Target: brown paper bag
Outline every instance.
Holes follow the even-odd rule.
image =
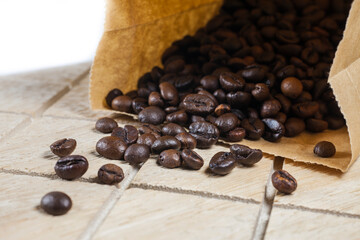
[[[92,109],[106,109],[104,98],[112,88],[119,88],[126,92],[135,89],[139,77],[156,65],[161,65],[160,60],[161,53],[174,41],[188,34],[194,34],[197,29],[205,25],[211,17],[217,13],[222,4],[222,0],[108,0],[105,27],[104,33],[98,47],[91,72],[90,99]],[[256,148],[259,148],[268,153],[298,161],[319,164],[338,169],[345,172],[360,154],[360,111],[356,110],[360,102],[360,50],[360,11],[360,0],[355,0],[350,11],[343,39],[338,48],[330,74],[329,80],[347,123],[347,127],[336,131],[328,130],[322,133],[313,134],[306,132],[295,138],[283,138],[277,143],[272,143],[264,140],[254,141],[244,140],[240,143]],[[313,148],[316,143],[323,140],[332,141],[338,150],[333,158],[318,158],[313,153]]]

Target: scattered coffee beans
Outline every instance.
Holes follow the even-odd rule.
[[[76,140],[69,138],[65,138],[54,142],[54,143],[50,145],[50,148],[52,152],[56,155],[60,157],[63,157],[69,155],[75,150],[76,146]]]
[[[290,194],[296,190],[297,186],[297,182],[295,178],[286,171],[284,170],[276,170],[272,175],[272,183],[275,188],[280,192],[287,194]]]
[[[263,155],[261,150],[259,149],[252,149],[244,145],[235,144],[230,147],[230,151],[233,155],[237,161],[237,162],[246,166],[250,166],[258,162],[262,159]]]
[[[87,171],[88,167],[88,162],[86,158],[80,155],[71,155],[60,158],[56,163],[54,168],[56,173],[60,178],[68,180],[72,180],[78,178],[79,178]]]
[[[95,125],[95,129],[103,133],[111,133],[115,127],[116,128],[118,126],[117,122],[111,118],[105,117],[103,118],[98,119]]]
[[[336,152],[336,149],[333,143],[326,141],[322,141],[318,143],[317,143],[315,147],[314,148],[314,153],[319,156],[324,158],[328,158],[334,156]]]
[[[179,151],[174,149],[169,149],[161,152],[157,160],[158,164],[166,168],[173,168],[180,167],[181,165],[181,159]]]
[[[72,206],[72,202],[70,197],[66,194],[62,192],[54,191],[55,192],[50,192],[43,196],[40,203],[40,207],[47,213],[56,216],[63,215],[67,213],[71,208]]]
[[[122,168],[114,164],[105,164],[99,169],[98,174],[98,178],[101,183],[107,184],[112,185],[110,184],[115,184],[121,182],[124,178],[124,174]]]
[[[184,166],[191,169],[198,170],[204,165],[204,161],[202,157],[194,151],[190,149],[183,149],[181,152],[181,157]]]
[[[209,165],[210,170],[214,173],[220,175],[225,175],[231,172],[236,165],[236,160],[232,154],[228,152],[217,152],[211,159]]]
[[[146,162],[150,156],[150,149],[147,145],[143,144],[133,144],[126,149],[124,156],[125,161],[132,165],[137,165],[141,163]]]
[[[112,136],[102,137],[97,143],[96,146],[96,151],[102,156],[109,159],[118,160],[123,159],[124,154],[127,148],[127,144],[120,138]]]

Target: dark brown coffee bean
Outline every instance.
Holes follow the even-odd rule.
[[[138,138],[138,131],[135,126],[129,125],[125,125],[124,128],[120,127],[115,128],[112,132],[111,136],[117,137],[121,139],[126,143],[128,144],[132,144],[136,142]]]
[[[72,206],[72,201],[70,197],[66,194],[62,192],[54,191],[55,192],[50,192],[43,196],[40,203],[41,208],[47,213],[51,215],[57,216],[66,214],[71,208]]]
[[[241,121],[241,127],[245,129],[246,131],[246,138],[250,139],[251,140],[256,140],[260,139],[263,134],[265,129],[265,125],[264,124],[260,119],[254,118],[248,118],[250,119],[245,119]]]
[[[226,100],[226,96],[225,92],[221,89],[217,89],[213,94],[215,98],[216,98],[219,103],[224,103]]]
[[[173,123],[169,123],[164,126],[163,125],[162,132],[162,133],[165,137],[165,135],[174,136],[180,133],[182,133],[186,132],[184,128],[177,124]]]
[[[98,119],[95,125],[95,129],[103,133],[111,133],[115,127],[116,128],[118,126],[117,122],[111,118],[105,117],[103,118]]]
[[[201,90],[197,92],[197,94],[204,95],[208,97],[214,102],[215,106],[219,105],[218,104],[218,101],[217,100],[212,94],[205,90]]]
[[[272,175],[272,183],[275,188],[280,192],[286,194],[290,194],[296,190],[297,186],[297,182],[295,178],[285,170],[276,170]]]
[[[171,136],[162,136],[155,141],[152,146],[151,149],[153,153],[158,154],[165,150],[170,149],[174,149],[179,150],[181,146],[181,144],[175,137]]]
[[[305,129],[305,124],[304,120],[297,118],[289,118],[285,123],[284,125],[286,130],[285,131],[285,136],[288,137],[294,137],[298,135],[304,131]]]
[[[274,117],[280,111],[281,107],[281,105],[279,101],[275,99],[271,99],[273,100],[268,100],[263,103],[261,107],[261,111],[260,114],[262,118]]]
[[[231,172],[236,165],[236,160],[232,154],[228,152],[217,152],[211,159],[209,165],[210,170],[214,173],[220,175],[225,175]]]
[[[324,158],[328,158],[334,156],[336,152],[336,149],[333,143],[326,141],[322,141],[318,143],[317,143],[314,148],[314,153],[318,156]]]
[[[250,93],[241,91],[236,91],[238,92],[231,92],[226,95],[226,100],[228,104],[235,108],[242,108],[246,107],[250,104],[252,96]]]
[[[150,133],[154,135],[157,139],[158,138],[161,136],[161,128],[158,127],[152,124],[142,124],[138,129],[138,130],[140,134],[141,135],[146,133]]]
[[[281,90],[284,95],[292,99],[295,99],[299,97],[303,90],[303,86],[300,80],[294,77],[287,77],[289,78],[285,78],[281,83]]]
[[[187,167],[191,169],[198,170],[204,165],[204,161],[202,157],[194,151],[189,149],[185,149],[181,151],[181,158],[185,167]]]
[[[212,99],[205,95],[195,94],[188,94],[184,99],[182,103],[183,103],[186,112],[190,114],[199,115],[205,115],[209,114],[213,112],[216,106],[214,101],[212,101]]]
[[[154,106],[163,107],[164,105],[164,100],[162,98],[160,93],[158,92],[151,92],[148,98],[148,105],[150,106]]]
[[[225,104],[221,104],[217,106],[214,111],[215,115],[219,117],[220,116],[226,113],[229,113],[231,111],[231,107],[229,105]]]
[[[206,121],[211,123],[215,125],[215,122],[217,118],[216,117],[212,115],[208,115],[205,120]]]
[[[125,152],[124,156],[124,160],[128,162],[131,165],[137,165],[141,163],[145,162],[149,159],[150,155],[150,149],[147,145],[143,144],[137,144],[137,143],[128,147]]]
[[[132,100],[132,108],[133,112],[137,114],[141,112],[144,108],[148,107],[148,101],[144,98],[136,98]]]
[[[224,90],[227,92],[229,92],[241,90],[244,88],[245,84],[245,80],[241,77],[233,73],[229,72],[225,72],[221,74],[220,73],[219,81],[222,88]]]
[[[149,97],[150,93],[151,93],[149,88],[142,87],[138,89],[137,94],[139,98],[142,98],[147,99]]]
[[[285,128],[283,124],[278,121],[274,119],[268,118],[262,119],[265,125],[265,131],[263,135],[263,138],[268,141],[272,142],[276,142],[277,141],[282,137],[284,136],[285,132]]]
[[[201,86],[208,91],[212,91],[210,92],[216,91],[219,87],[219,81],[218,77],[217,77],[213,75],[206,75],[208,76],[204,76],[200,81]]]
[[[167,115],[166,117],[166,121],[174,123],[176,123],[183,126],[187,124],[188,120],[188,114],[184,111],[186,110],[180,110],[175,112],[174,112]]]
[[[260,82],[265,78],[267,71],[268,70],[264,67],[259,65],[253,64],[255,65],[251,65],[247,66],[243,71],[242,69],[242,77],[246,80],[252,82],[256,82],[254,83]]]
[[[199,116],[195,115],[192,115],[190,119],[190,121],[191,123],[203,121],[206,121],[204,117]]]
[[[315,113],[319,111],[319,104],[316,102],[305,102],[303,103],[299,103],[292,106],[292,109],[293,113],[299,117],[303,118],[307,118],[312,117]]]
[[[301,56],[302,60],[311,65],[315,65],[319,60],[319,55],[313,48],[309,47],[302,50]]]
[[[183,132],[178,134],[174,137],[181,143],[181,149],[189,148],[190,149],[194,149],[196,146],[197,142],[195,138],[190,134],[186,132]]]
[[[344,125],[345,127],[345,121],[344,119],[339,117],[327,116],[324,120],[328,122],[328,125],[329,129],[334,129],[334,130],[342,128]]]
[[[296,69],[294,65],[288,65],[282,68],[276,73],[276,77],[280,79],[284,79],[296,75]]]
[[[299,39],[296,32],[288,30],[278,30],[275,35],[277,40],[281,42],[281,43],[290,44],[295,44],[299,42]]]
[[[166,73],[177,73],[182,71],[185,67],[185,61],[182,59],[177,59],[172,61],[171,61],[165,65],[165,69],[164,69]]]
[[[283,124],[285,123],[287,119],[287,115],[285,113],[279,112],[274,116],[274,120],[275,119]]]
[[[138,116],[139,121],[143,123],[148,123],[156,125],[163,123],[166,117],[166,113],[160,108],[156,106],[149,106],[140,112]]]
[[[157,163],[162,166],[166,168],[173,168],[180,167],[181,165],[181,161],[180,152],[177,150],[173,149],[169,149],[161,152],[158,158]]]
[[[138,136],[137,143],[140,144],[144,144],[148,146],[150,149],[152,145],[155,142],[156,138],[152,133],[144,133],[146,134],[142,134],[139,138]]]
[[[242,164],[246,166],[250,166],[253,165],[258,162],[262,159],[263,155],[262,151],[259,149],[252,149],[244,145],[235,144],[230,147],[230,151],[233,155],[238,163]]]
[[[110,185],[115,184],[121,182],[124,178],[124,174],[122,168],[114,164],[105,164],[99,169],[98,174],[98,178],[100,182],[106,184]]]
[[[246,135],[246,130],[243,128],[238,127],[230,131],[225,133],[223,137],[225,141],[232,142],[238,142],[242,140],[243,140]]]
[[[308,102],[312,101],[312,96],[309,92],[305,91],[303,91],[297,99],[293,100],[294,105],[296,103],[298,103]]]
[[[239,119],[237,117],[234,113],[226,113],[220,116],[215,120],[215,124],[218,128],[221,134],[232,130],[237,127],[240,123]]]
[[[325,120],[311,118],[306,120],[306,129],[312,132],[321,132],[327,129],[328,128],[328,124]]]
[[[113,89],[110,91],[109,92],[106,97],[105,99],[107,104],[110,108],[113,106],[111,105],[113,100],[114,99],[119,96],[123,95],[123,92],[120,90],[116,88],[114,89]]]
[[[87,171],[88,167],[88,162],[86,158],[82,156],[78,155],[70,155],[61,158],[58,160],[54,168],[56,173],[60,178],[68,180],[72,180],[78,178],[79,178]]]
[[[168,82],[164,82],[159,85],[160,91],[162,97],[168,104],[173,105],[177,105],[179,101],[179,97],[177,89],[170,83]]]
[[[276,94],[275,97],[280,103],[281,104],[281,108],[282,112],[286,113],[290,113],[289,112],[291,108],[291,102],[288,98],[281,94]]]
[[[220,133],[217,127],[214,125],[208,122],[194,122],[196,123],[192,123],[189,127],[189,133],[196,139],[197,143],[197,148],[203,149],[208,148],[209,148],[216,143],[219,137]]]
[[[123,159],[124,154],[126,149],[127,149],[127,144],[120,138],[112,136],[102,137],[97,143],[96,146],[96,151],[102,156],[109,159],[118,160]]]
[[[68,138],[64,138],[56,141],[50,145],[50,148],[52,152],[56,155],[60,157],[63,157],[71,154],[75,149],[77,144],[75,139]]]
[[[178,107],[174,106],[170,106],[168,107],[167,107],[163,110],[168,114],[170,114],[175,112],[179,110]]]
[[[266,84],[262,83],[259,83],[255,84],[255,90],[254,88],[251,92],[253,96],[256,100],[261,102],[265,100],[269,97],[270,94],[269,89]]]
[[[119,96],[113,99],[112,103],[111,104],[112,109],[119,111],[124,112],[130,113],[132,109],[132,98],[128,96],[122,95],[124,96]]]

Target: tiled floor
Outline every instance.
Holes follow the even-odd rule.
[[[153,157],[139,169],[130,166],[124,162],[104,159],[95,152],[96,141],[104,135],[94,131],[94,123],[98,117],[111,115],[111,112],[94,112],[89,109],[88,96],[89,71],[90,63],[83,63],[78,65],[13,76],[0,77],[0,83],[4,86],[0,90],[0,102],[7,102],[0,105],[0,239],[252,239],[261,239],[262,235],[267,239],[358,239],[360,223],[360,186],[358,179],[360,172],[360,162],[355,163],[346,175],[323,167],[294,163],[286,161],[282,167],[294,175],[298,181],[298,190],[291,195],[285,196],[277,193],[267,181],[272,169],[283,165],[280,159],[274,168],[272,156],[266,157],[252,168],[237,168],[229,175],[222,177],[214,176],[203,167],[200,171],[177,169],[170,170],[158,167]],[[76,139],[78,144],[75,153],[82,154],[89,159],[89,169],[83,177],[74,181],[63,181],[55,175],[53,168],[57,159],[49,150],[49,144],[62,137],[71,137]],[[74,204],[72,210],[64,216],[54,217],[45,214],[37,207],[43,194],[55,190],[64,191],[70,195]],[[111,162],[122,167],[126,175],[125,180],[117,186],[109,186],[98,184],[96,178],[97,171],[101,165]],[[220,144],[209,150],[198,150],[208,164],[209,158],[213,153],[227,148],[225,144]],[[115,115],[119,124],[137,123],[130,117]]]

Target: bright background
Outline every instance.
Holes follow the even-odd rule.
[[[0,0],[0,75],[22,72],[56,66],[66,65],[85,61],[93,58],[97,45],[102,33],[105,14],[105,0]]]

